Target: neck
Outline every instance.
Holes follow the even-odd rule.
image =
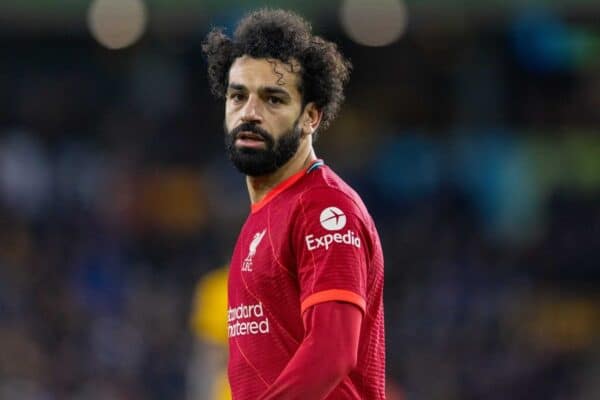
[[[305,151],[299,151],[284,165],[272,174],[254,177],[252,176],[247,176],[246,181],[251,202],[253,204],[260,202],[271,190],[279,184],[300,171],[308,168],[311,163],[317,159],[313,148],[311,146]]]

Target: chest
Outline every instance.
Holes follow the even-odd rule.
[[[291,221],[287,213],[280,213],[276,215],[266,212],[259,215],[251,215],[246,222],[241,231],[235,246],[231,261],[230,276],[230,282],[234,288],[242,287],[250,291],[263,291],[269,287],[276,291],[278,285],[287,284],[295,279],[296,264]]]

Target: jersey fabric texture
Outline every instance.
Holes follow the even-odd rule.
[[[232,258],[228,283],[228,334],[230,351],[228,369],[229,379],[234,400],[255,400],[274,382],[296,351],[304,337],[302,313],[311,306],[324,302],[335,301],[351,303],[362,310],[363,316],[356,368],[328,395],[327,400],[358,399],[378,400],[385,398],[385,351],[383,305],[383,255],[377,231],[372,220],[359,196],[328,167],[317,161],[311,168],[301,171],[280,184],[260,202],[255,204],[239,235]]]

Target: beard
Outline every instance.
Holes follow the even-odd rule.
[[[229,132],[225,126],[225,144],[228,157],[239,171],[246,175],[255,177],[267,175],[273,173],[281,167],[295,155],[300,144],[302,132],[297,119],[291,128],[282,135],[277,140],[267,131],[252,123],[243,123]],[[244,147],[235,147],[235,141],[239,133],[244,131],[253,132],[254,134],[259,135],[265,144],[265,149],[259,149]]]

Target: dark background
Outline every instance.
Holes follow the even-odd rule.
[[[600,7],[584,2],[499,7],[496,2],[450,7],[444,2],[428,1],[426,7],[408,2],[408,27],[399,40],[385,47],[365,47],[350,40],[338,19],[339,2],[311,8],[287,2],[312,20],[316,32],[337,42],[355,66],[341,115],[316,143],[317,154],[361,193],[378,226],[386,258],[385,296],[389,383],[405,399],[556,399],[600,399],[600,29]],[[243,179],[227,162],[222,145],[223,104],[210,96],[200,44],[210,26],[233,23],[246,9],[234,2],[197,10],[194,4],[150,7],[147,31],[134,45],[115,51],[101,46],[85,27],[87,2],[55,10],[43,2],[17,3],[3,2],[0,33],[0,399],[183,399],[193,338],[188,323],[194,285],[203,274],[225,264],[250,206]]]

